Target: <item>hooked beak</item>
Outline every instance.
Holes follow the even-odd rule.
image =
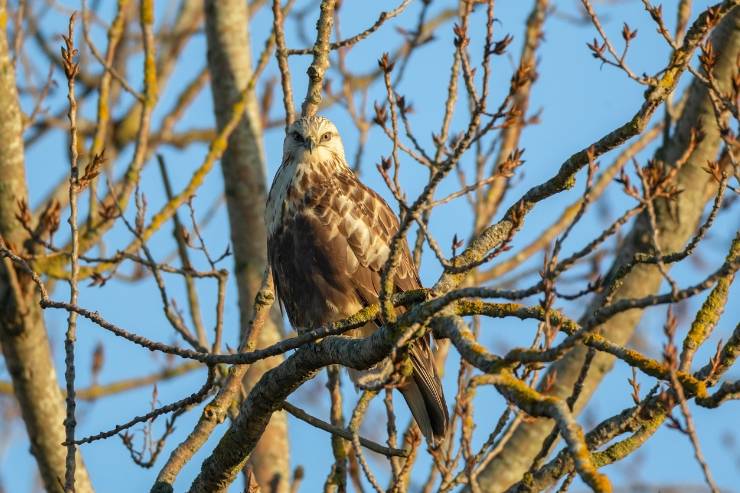
[[[314,139],[309,138],[305,140],[305,145],[309,151],[309,153],[312,153],[313,151],[317,146],[317,145]]]

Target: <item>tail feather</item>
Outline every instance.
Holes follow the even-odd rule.
[[[413,374],[406,384],[399,389],[404,397],[414,418],[426,439],[433,445],[440,443],[446,434],[449,418],[448,412],[440,380],[435,367],[428,340],[424,338],[416,342],[411,348],[410,352],[413,369]]]

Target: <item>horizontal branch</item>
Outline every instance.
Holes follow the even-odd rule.
[[[142,336],[130,332],[106,320],[97,312],[73,304],[47,299],[43,293],[40,303],[43,308],[55,308],[74,312],[116,335],[147,349],[151,351],[157,351],[212,365],[219,364],[235,364],[239,365],[248,364],[274,356],[280,355],[309,343],[328,336],[342,334],[348,331],[362,326],[368,322],[377,318],[380,309],[377,304],[368,306],[352,316],[345,319],[317,329],[312,330],[291,338],[286,339],[264,349],[232,354],[213,354],[202,351],[190,350],[154,341]],[[425,294],[424,289],[402,293],[394,297],[394,301],[399,305],[406,305],[418,300]],[[0,247],[0,255],[4,251]]]

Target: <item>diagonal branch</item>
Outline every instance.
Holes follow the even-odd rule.
[[[692,130],[702,121],[705,136],[677,174],[677,184],[683,191],[670,209],[678,211],[676,216],[672,215],[667,203],[656,203],[657,222],[662,251],[679,251],[692,236],[699,221],[708,195],[707,190],[717,185],[703,170],[706,163],[716,158],[721,140],[707,89],[697,80],[691,86],[686,106],[672,139],[657,152],[657,157],[670,164],[677,162],[689,144]],[[483,491],[500,491],[521,478],[539,449],[539,445],[553,427],[549,423],[539,420],[532,423],[520,424],[506,448],[480,475],[480,484]],[[740,50],[740,10],[736,9],[737,2],[725,2],[719,6],[726,15],[713,34],[712,41],[719,56],[715,68],[716,79],[726,84],[730,83],[736,58]],[[612,304],[621,299],[649,297],[658,290],[663,277],[655,265],[637,265],[623,278],[613,295]],[[555,374],[552,392],[559,396],[567,395],[571,390],[587,352],[584,346],[578,346],[549,369],[549,374]],[[621,246],[619,255],[610,272],[615,273],[624,265],[631,261],[638,252],[652,252],[649,219],[643,214]],[[623,345],[632,335],[642,315],[642,309],[634,309],[617,314],[601,325],[600,330],[613,343]],[[599,353],[584,383],[584,389],[574,410],[581,410],[613,363],[615,358]],[[656,95],[664,83],[675,83],[675,79],[667,80],[666,76],[675,78],[680,72],[679,65],[685,68],[689,61],[688,52],[681,55],[673,54],[671,63],[658,87],[652,90]],[[694,22],[684,39],[683,48],[703,38],[701,25],[707,21],[706,12]],[[585,313],[592,313],[606,301],[603,295],[596,298]]]

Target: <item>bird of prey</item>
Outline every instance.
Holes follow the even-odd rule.
[[[284,141],[282,161],[271,186],[266,209],[266,222],[268,233],[268,259],[273,272],[278,297],[291,323],[299,332],[313,329],[351,316],[364,307],[377,302],[381,288],[381,270],[390,253],[389,243],[399,227],[398,219],[389,206],[379,195],[360,182],[347,164],[342,141],[334,124],[326,118],[314,116],[300,118],[290,126]],[[409,350],[413,371],[399,386],[415,420],[429,443],[435,445],[445,436],[449,418],[440,380],[435,367],[428,335],[413,342]],[[396,293],[422,287],[407,245],[403,242],[400,262],[393,278]],[[364,338],[378,329],[378,321],[372,321],[349,335]],[[364,372],[350,371],[350,376],[356,384],[361,381]]]

